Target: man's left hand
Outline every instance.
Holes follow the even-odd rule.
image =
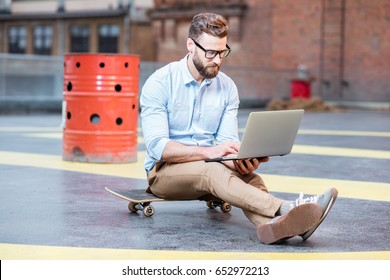
[[[254,172],[259,166],[261,162],[267,162],[269,161],[269,157],[263,157],[261,158],[256,158],[241,160],[233,160],[234,166],[237,172],[241,173],[239,174],[245,175]]]

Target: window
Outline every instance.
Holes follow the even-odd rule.
[[[8,37],[8,49],[9,53],[22,54],[26,53],[27,41],[27,28],[25,27],[18,26],[14,26],[9,28]]]
[[[118,51],[119,26],[114,24],[104,24],[99,27],[99,52],[108,53],[117,53]]]
[[[52,46],[53,42],[53,31],[52,26],[49,26],[39,25],[34,27],[33,36],[33,52],[34,54],[45,55],[51,55]]]
[[[70,30],[71,42],[70,50],[71,52],[75,52],[82,53],[89,52],[89,42],[90,30],[88,26],[84,25],[72,25]]]

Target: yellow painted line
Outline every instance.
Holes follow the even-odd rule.
[[[380,131],[365,131],[331,130],[326,130],[304,129],[300,129],[297,134],[308,135],[318,135],[341,136],[350,136],[371,137],[390,137],[390,132]],[[56,126],[54,127],[0,127],[0,132],[42,132],[49,131],[58,132],[62,132],[63,128],[60,126]],[[238,132],[243,133],[245,128],[239,128]],[[142,132],[142,127],[137,127],[138,132]]]
[[[372,131],[358,131],[338,130],[316,130],[300,129],[297,134],[308,135],[318,135],[339,136],[351,136],[370,137],[390,137],[390,132]],[[239,128],[239,133],[243,133],[245,129],[246,128]]]
[[[60,132],[62,135],[63,127],[61,126],[56,126],[54,127],[0,127],[0,132]],[[142,132],[142,128],[138,128],[138,132]]]
[[[322,193],[326,188],[335,187],[339,190],[339,196],[342,197],[390,202],[390,183],[366,182],[347,180],[339,180],[319,178],[311,178],[288,176],[273,175],[261,174],[265,181],[271,192],[277,192],[296,193],[303,192],[309,194],[315,194]],[[43,168],[104,175],[114,176],[128,178],[145,179],[146,175],[143,167],[143,163],[145,156],[145,152],[138,152],[138,161],[133,163],[109,164],[100,164],[72,162],[63,161],[61,156],[0,151],[0,164],[19,166],[28,166],[38,168]]]
[[[307,253],[291,253],[259,252],[217,252],[195,251],[178,251],[156,250],[109,249],[105,248],[82,248],[70,247],[48,246],[25,245],[17,244],[0,244],[0,259],[5,260],[37,260],[41,259],[48,260],[179,260],[273,260],[390,260],[390,251],[346,252],[329,252]]]
[[[353,157],[363,158],[386,159],[390,159],[390,151],[384,150],[359,149],[351,148],[347,148],[331,147],[323,146],[301,145],[294,145],[291,153],[302,154],[329,156]]]
[[[62,139],[63,135],[61,132],[55,132],[51,133],[23,133],[21,136],[23,137],[36,138],[40,138],[57,139]]]
[[[299,154],[319,155],[324,156],[335,156],[352,157],[365,158],[386,159],[390,159],[390,151],[382,150],[362,149],[346,148],[332,147],[324,146],[302,145],[294,145],[292,153]],[[41,138],[45,138],[62,139],[62,133],[26,133],[22,136],[29,137]],[[138,137],[138,143],[143,145],[144,141],[144,137]]]
[[[49,131],[50,132],[60,132],[62,131],[62,127],[58,126],[59,127],[0,127],[0,132],[38,132],[40,131],[45,132]]]
[[[334,130],[313,130],[303,129],[298,131],[298,134],[307,135],[317,135],[340,136],[350,136],[371,137],[390,137],[390,132],[368,131],[356,131]],[[59,138],[62,137],[62,129],[61,127],[0,127],[0,132],[48,132],[46,131],[53,132],[59,132],[61,135]],[[245,129],[240,127],[238,132],[243,133]],[[143,130],[139,127],[137,129],[140,134]]]
[[[381,201],[390,202],[390,183],[369,182],[346,180],[329,179],[305,177],[285,176],[276,175],[260,174],[271,192],[277,192],[296,193],[303,192],[306,194],[318,194],[322,193],[327,189],[334,186],[339,192],[339,197],[359,199]]]
[[[138,160],[133,163],[105,164],[97,163],[87,163],[63,161],[61,156],[55,155],[48,155],[28,153],[10,152],[0,151],[0,164],[20,166],[26,166],[59,170],[105,175],[118,176],[122,177],[144,179],[146,176],[143,164],[143,161],[145,157],[145,152],[138,152]]]
[[[56,139],[62,139],[63,137],[63,136],[62,132],[55,132],[51,133],[24,133],[23,132],[22,137],[41,138]],[[138,137],[137,139],[138,143],[144,143],[144,138],[142,137]]]
[[[390,132],[386,132],[366,131],[357,131],[337,130],[307,130],[303,129],[298,131],[298,134],[317,135],[321,135],[342,136],[354,136],[373,137],[390,137]]]

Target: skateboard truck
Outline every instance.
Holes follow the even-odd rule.
[[[131,202],[128,204],[128,208],[130,212],[135,213],[138,211],[142,211],[144,215],[144,216],[149,217],[153,216],[155,212],[155,210],[153,206],[149,204],[151,204],[151,202],[141,202],[139,203]]]
[[[222,201],[210,200],[208,201],[207,202],[207,206],[211,209],[215,209],[216,207],[220,207],[221,211],[225,213],[226,213],[230,212],[232,208],[230,204],[226,202]]]

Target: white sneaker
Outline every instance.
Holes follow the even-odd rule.
[[[333,205],[337,197],[338,193],[337,189],[333,188],[326,190],[323,194],[320,195],[312,196],[305,198],[303,198],[303,193],[300,194],[300,197],[293,203],[300,205],[300,204],[309,203],[315,203],[319,204],[322,208],[323,210],[321,218],[319,220],[314,226],[304,233],[300,235],[303,239],[303,240],[307,240],[314,232],[326,217]]]
[[[323,212],[322,208],[319,204],[315,203],[305,203],[292,208],[288,213],[281,216],[276,217],[266,224],[260,225],[257,229],[257,235],[261,243],[268,244],[273,244],[283,242],[288,239],[295,236],[304,234],[312,228],[317,224]]]

